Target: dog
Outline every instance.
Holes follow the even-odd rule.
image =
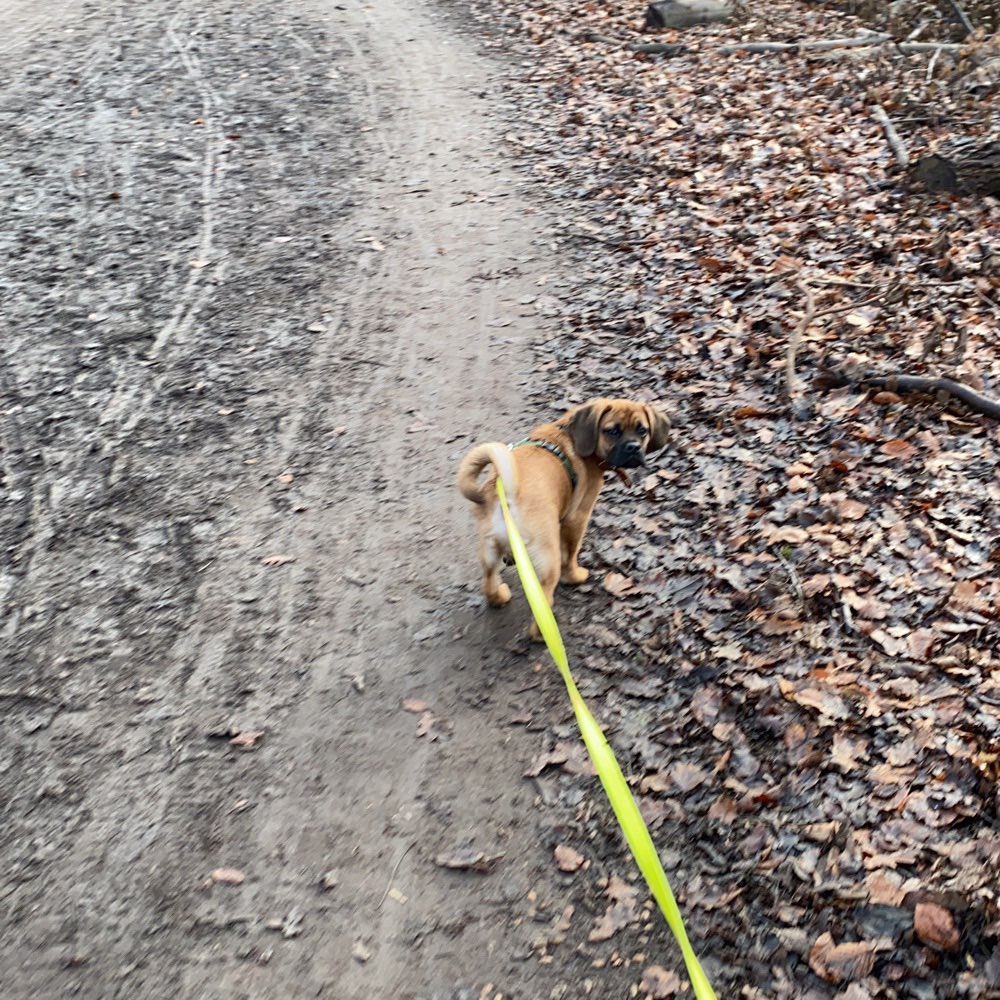
[[[585,532],[607,471],[615,471],[627,481],[625,470],[645,466],[645,457],[662,449],[667,443],[670,424],[665,414],[645,404],[624,399],[598,398],[568,410],[559,420],[534,427],[529,437],[511,445],[493,441],[475,446],[464,456],[457,473],[457,488],[473,504],[480,535],[479,555],[482,566],[482,591],[490,607],[502,607],[512,598],[510,587],[501,578],[502,567],[510,561],[509,541],[495,486],[497,473],[502,479],[513,518],[520,531],[550,607],[558,583],[582,584],[590,575],[577,561]],[[531,635],[539,638],[537,626],[532,624]]]

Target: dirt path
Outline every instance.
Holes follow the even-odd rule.
[[[100,2],[74,14],[56,3],[0,6],[0,36],[6,37],[2,243],[14,265],[3,278],[3,638],[0,850],[5,878],[0,963],[5,996],[445,998],[548,996],[564,976],[529,963],[528,891],[551,866],[526,813],[533,793],[520,776],[537,742],[507,720],[533,675],[501,649],[521,625],[518,611],[486,617],[475,594],[469,517],[450,486],[456,458],[472,439],[522,423],[519,384],[532,375],[527,345],[540,324],[520,302],[537,294],[552,265],[532,248],[537,225],[501,162],[481,91],[492,69],[426,7],[320,3]],[[505,857],[501,876],[488,879],[435,867],[434,854],[464,845]],[[418,738],[419,716],[399,709],[404,696],[426,701],[434,724]],[[215,868],[242,870],[241,886],[209,883]],[[232,746],[230,735],[264,732],[251,750]]]

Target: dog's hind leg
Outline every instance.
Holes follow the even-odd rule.
[[[501,572],[503,565],[503,555],[500,546],[493,535],[484,535],[481,542],[480,556],[483,572],[482,591],[489,605],[495,607],[502,607],[510,601],[512,596],[510,588],[501,578]]]
[[[568,584],[581,584],[589,578],[589,570],[579,565],[578,560],[579,553],[589,517],[588,513],[576,515],[562,524],[561,529],[562,563],[561,572],[561,581]]]
[[[530,555],[543,592],[549,606],[554,607],[554,594],[560,578],[560,550],[554,545],[540,551],[530,550]],[[534,619],[530,627],[530,635],[533,640],[538,641],[543,637]]]

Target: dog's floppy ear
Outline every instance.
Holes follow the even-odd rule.
[[[649,418],[649,428],[650,432],[649,441],[646,449],[647,453],[654,453],[659,451],[668,443],[670,427],[670,419],[661,411],[650,407],[646,407]]]
[[[566,428],[573,441],[576,453],[582,458],[592,456],[596,451],[599,433],[600,421],[606,408],[601,402],[595,401],[578,407],[569,414],[566,424]]]

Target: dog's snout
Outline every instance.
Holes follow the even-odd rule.
[[[641,444],[635,440],[630,440],[619,443],[608,456],[607,460],[610,465],[625,468],[633,468],[645,465],[645,459]]]

